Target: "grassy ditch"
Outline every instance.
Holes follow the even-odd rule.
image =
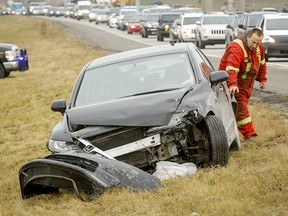
[[[16,43],[20,48],[27,47],[30,63],[30,70],[24,73],[16,72],[11,74],[9,78],[0,80],[0,118],[1,122],[0,131],[0,207],[2,216],[59,215],[145,215],[161,216],[174,215],[190,215],[194,212],[200,215],[288,215],[288,150],[287,127],[287,114],[279,109],[274,109],[273,105],[261,103],[256,98],[252,99],[250,107],[256,128],[260,136],[253,142],[243,143],[242,149],[237,152],[231,152],[229,165],[224,168],[199,169],[194,175],[174,179],[163,182],[165,187],[153,192],[145,192],[137,193],[124,189],[110,189],[102,196],[90,202],[82,202],[72,192],[62,191],[57,195],[42,195],[23,201],[21,197],[18,176],[19,169],[24,163],[49,154],[45,145],[49,133],[52,128],[61,118],[61,114],[53,113],[50,109],[50,105],[53,100],[62,98],[69,99],[71,89],[79,71],[88,61],[106,54],[96,47],[89,46],[68,35],[58,26],[48,21],[30,17],[13,17],[0,17],[0,41],[4,43]]]

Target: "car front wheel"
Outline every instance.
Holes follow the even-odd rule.
[[[158,32],[157,39],[159,41],[164,41],[164,38],[161,33]]]
[[[223,124],[219,118],[213,115],[209,115],[200,123],[202,130],[203,128],[203,133],[207,140],[205,139],[203,140],[209,143],[204,144],[206,149],[209,151],[205,151],[206,156],[207,160],[209,157],[209,160],[208,165],[213,166],[219,165],[222,166],[226,165],[228,162],[228,156],[229,152],[228,141],[225,128]]]

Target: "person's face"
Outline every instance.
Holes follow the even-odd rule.
[[[263,37],[260,37],[255,33],[253,34],[249,37],[249,34],[247,37],[247,42],[248,48],[252,51],[258,48],[262,41]]]

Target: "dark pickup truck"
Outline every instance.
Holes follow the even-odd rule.
[[[8,77],[12,71],[18,71],[23,72],[29,69],[28,59],[27,50],[25,49],[19,49],[17,45],[13,44],[0,43],[0,79],[3,78]]]

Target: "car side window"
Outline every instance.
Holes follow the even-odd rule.
[[[261,22],[260,27],[262,30],[263,32],[264,28],[264,20],[262,18]]]
[[[196,50],[198,54],[200,54],[196,56],[197,59],[198,57],[199,56],[199,59],[196,61],[199,62],[200,62],[199,65],[200,68],[204,77],[208,80],[210,80],[210,74],[213,70],[214,71],[213,65],[212,65],[207,57],[203,54],[201,50],[197,49]]]

